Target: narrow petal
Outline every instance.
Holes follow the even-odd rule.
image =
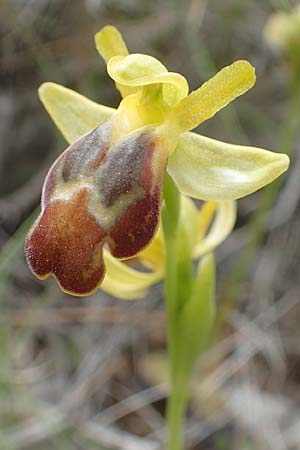
[[[119,31],[113,26],[107,25],[98,32],[95,36],[95,41],[96,47],[100,55],[102,56],[106,63],[110,60],[109,59],[115,56],[124,56],[128,55],[128,50],[126,45]]]
[[[204,239],[201,239],[194,249],[194,257],[199,257],[207,253],[211,252],[219,245],[225,240],[232,231],[234,227],[236,219],[236,201],[222,201],[217,206],[217,210],[215,218],[211,227],[208,233]],[[201,216],[201,210],[200,212],[200,218]]]
[[[218,141],[193,133],[185,133],[180,139],[175,151],[169,156],[168,171],[181,191],[186,195],[199,199],[215,201],[240,198],[252,193],[270,183],[285,171],[289,165],[289,158],[285,155],[257,148],[234,145]]]
[[[198,241],[203,239],[208,230],[215,215],[215,214],[218,204],[217,202],[212,202],[208,201],[210,202],[205,202],[202,206],[198,214],[198,218],[197,225],[198,225],[197,234]]]
[[[137,299],[143,297],[147,292],[151,285],[159,281],[162,277],[162,270],[157,270],[150,273],[141,272],[130,267],[124,263],[112,257],[108,251],[104,250],[104,259],[106,267],[106,273],[101,288],[106,292],[118,298],[125,299]]]
[[[69,143],[73,143],[81,136],[85,134],[108,119],[114,114],[115,110],[112,108],[98,104],[92,101],[72,90],[51,82],[46,82],[39,87],[39,96],[45,108],[58,128]]]
[[[178,129],[182,132],[190,130],[194,128],[206,120],[212,117],[221,109],[237,97],[248,91],[255,84],[255,72],[253,67],[246,61],[240,60],[224,68],[216,75],[211,79],[205,83],[199,88],[181,101],[172,112],[170,119]]]
[[[119,56],[114,57],[109,60],[107,69],[110,76],[113,80],[119,84],[132,87],[140,87],[148,85],[162,83],[163,87],[163,97],[167,104],[174,105],[185,97],[188,93],[188,84],[185,78],[179,74],[171,72],[169,72],[163,64],[155,58],[147,55],[139,54],[131,54],[125,57]]]
[[[128,56],[128,50],[126,45],[120,33],[114,26],[108,25],[99,31],[95,36],[95,41],[96,47],[100,55],[101,55],[107,64],[112,57],[119,56]],[[135,88],[126,86],[120,83],[116,82],[116,86],[120,93],[123,98],[136,92],[138,90]]]

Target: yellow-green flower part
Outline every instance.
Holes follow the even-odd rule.
[[[277,11],[270,16],[264,28],[264,34],[267,41],[271,46],[281,51],[287,55],[291,61],[295,63],[298,68],[300,64],[300,5],[298,5],[289,12]]]
[[[96,47],[107,63],[107,69],[123,98],[117,110],[95,103],[71,90],[53,83],[44,83],[38,92],[46,109],[70,145],[50,168],[43,187],[41,215],[33,226],[26,240],[26,257],[32,272],[42,280],[53,274],[63,290],[71,294],[80,296],[89,295],[102,285],[107,291],[131,273],[141,292],[145,289],[142,278],[155,282],[163,276],[163,270],[155,266],[153,273],[140,273],[118,260],[136,257],[147,265],[150,261],[151,246],[158,245],[163,173],[167,171],[183,195],[217,203],[219,211],[232,207],[234,200],[249,194],[271,182],[287,169],[289,162],[288,156],[256,148],[226,144],[188,131],[213,116],[219,110],[252,87],[255,81],[254,68],[246,61],[237,61],[221,70],[217,75],[190,94],[188,84],[183,76],[169,71],[161,62],[151,56],[139,54],[130,54],[119,32],[113,26],[107,26],[96,34]],[[194,242],[195,256],[211,250],[215,246],[216,236],[208,234],[209,239],[197,238]],[[182,214],[187,210],[198,212],[184,196]],[[212,227],[210,232],[220,237],[220,229]]]

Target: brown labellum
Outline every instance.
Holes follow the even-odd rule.
[[[96,290],[100,285],[105,273],[103,258],[103,246],[106,241],[114,257],[121,258],[129,258],[141,251],[151,241],[158,226],[163,176],[167,158],[167,151],[153,128],[143,128],[132,133],[115,143],[111,143],[113,123],[108,121],[74,143],[62,154],[52,166],[45,181],[42,198],[42,212],[29,234],[26,243],[26,256],[33,273],[41,279],[51,275],[55,276],[63,290],[74,295],[87,295]]]

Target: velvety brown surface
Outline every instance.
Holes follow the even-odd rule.
[[[128,207],[125,212],[118,221],[116,225],[110,233],[109,247],[114,257],[121,258],[133,256],[144,248],[152,238],[158,225],[160,204],[160,191],[158,190],[152,195],[148,194]]]
[[[87,212],[86,206],[89,194],[86,190],[82,190],[69,202],[59,201],[48,205],[30,234],[26,242],[26,250],[27,260],[32,270],[38,277],[43,278],[51,274],[55,275],[64,290],[79,295],[93,291],[102,280],[104,273],[102,253],[102,245],[105,235],[95,221]]]

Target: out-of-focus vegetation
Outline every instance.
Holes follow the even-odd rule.
[[[283,0],[191,0],[187,1],[89,0],[2,0],[0,8],[0,282],[0,450],[76,450],[83,449],[157,450],[162,448],[165,400],[167,393],[165,360],[161,351],[165,346],[165,323],[161,286],[154,287],[146,299],[136,302],[124,302],[113,300],[100,291],[89,299],[78,299],[62,294],[53,279],[38,283],[30,273],[23,258],[24,237],[37,212],[43,179],[50,164],[66,146],[37,99],[37,88],[42,82],[49,80],[66,85],[103,104],[118,106],[119,98],[92,43],[93,36],[104,24],[113,23],[123,32],[131,50],[151,54],[164,61],[170,70],[183,73],[194,88],[235,59],[246,58],[256,67],[258,80],[255,88],[217,116],[200,127],[201,134],[236,143],[249,144],[291,154],[292,164],[288,174],[265,191],[259,192],[239,202],[239,220],[235,231],[218,252],[218,325],[214,344],[199,366],[192,385],[192,398],[186,432],[187,447],[194,449],[284,450],[300,449],[300,327],[300,217],[299,213],[300,187],[300,77],[287,55],[265,41],[264,27],[272,13],[279,10],[289,13],[298,2]]]

